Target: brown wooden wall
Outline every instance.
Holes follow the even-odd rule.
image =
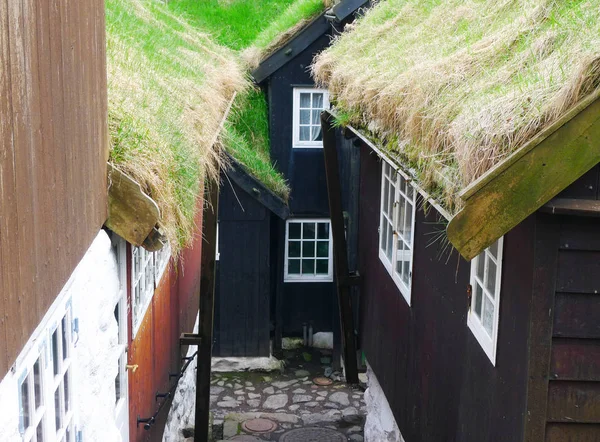
[[[497,362],[494,367],[467,326],[467,289],[470,273],[470,264],[457,256],[456,251],[449,257],[443,243],[433,239],[445,230],[445,223],[433,207],[426,214],[421,208],[416,214],[412,301],[409,307],[378,256],[378,240],[381,162],[371,150],[361,147],[359,241],[359,269],[363,279],[361,287],[361,342],[363,350],[383,389],[406,442],[492,441],[521,442],[525,418],[528,346],[527,342],[533,270],[533,219],[527,219],[505,237]]]
[[[0,0],[0,313],[0,379],[4,375],[92,242],[106,218],[106,165],[108,150],[104,7],[103,0],[82,0],[70,2],[55,0]]]

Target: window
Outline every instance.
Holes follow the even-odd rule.
[[[74,442],[73,396],[71,370],[73,349],[71,307],[68,302],[65,309],[59,310],[61,314],[51,328],[45,332],[46,336],[42,341],[41,345],[34,349],[30,353],[24,360],[24,366],[19,381],[19,426],[23,441],[44,442],[51,441]]]
[[[495,364],[499,315],[500,291],[502,266],[503,238],[499,240],[471,261],[471,305],[468,313],[467,322],[469,327],[494,366]]]
[[[322,148],[322,132],[321,128],[320,115],[323,110],[329,108],[329,104],[328,91],[323,89],[303,88],[295,88],[293,104],[294,105],[293,122],[293,147],[302,148]]]
[[[286,227],[285,266],[285,273],[284,282],[310,282],[333,281],[332,250],[330,220],[312,219],[305,220],[288,220]]]
[[[384,161],[382,167],[381,204],[379,239],[379,255],[382,262],[390,274],[406,300],[410,306],[413,256],[416,193],[413,187],[403,175],[395,170],[391,165]]]
[[[160,250],[156,252],[150,252],[141,247],[132,247],[132,306],[133,336],[136,333],[153,296],[154,291],[160,280],[168,264],[171,254],[170,246],[167,244]]]

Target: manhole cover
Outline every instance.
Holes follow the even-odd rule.
[[[248,432],[255,433],[266,433],[274,431],[277,427],[276,423],[268,419],[256,418],[258,419],[252,419],[242,422],[242,429]]]
[[[327,386],[332,384],[334,382],[330,379],[325,377],[318,377],[313,379],[313,383],[320,386]]]
[[[327,428],[309,427],[308,427],[291,430],[281,435],[279,442],[346,442],[347,440],[346,436],[334,430]]]
[[[228,440],[231,440],[241,442],[264,442],[263,440],[253,436],[249,435],[240,435],[232,437]]]

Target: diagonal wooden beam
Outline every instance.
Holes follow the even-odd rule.
[[[600,162],[600,94],[596,94],[584,100],[563,117],[501,163],[485,174],[462,192],[461,197],[465,202],[464,208],[449,222],[447,233],[449,240],[466,260],[472,259],[571,184],[593,167]]]

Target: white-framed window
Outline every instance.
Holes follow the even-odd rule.
[[[471,289],[471,304],[467,318],[467,324],[493,365],[495,365],[499,318],[503,247],[503,238],[501,238],[471,261],[471,275],[470,279]]]
[[[73,401],[72,366],[73,347],[72,330],[72,311],[70,300],[64,308],[58,310],[50,321],[51,326],[45,331],[39,345],[31,350],[20,365],[21,372],[18,383],[19,415],[19,428],[24,442],[51,442],[55,441],[66,442],[75,442]]]
[[[298,148],[322,148],[322,132],[320,119],[320,115],[323,110],[329,108],[329,97],[327,89],[305,88],[294,88],[293,95],[293,147]]]
[[[284,277],[284,282],[324,282],[333,280],[332,243],[330,220],[326,219],[294,219],[287,221],[286,226]]]
[[[170,246],[167,243],[162,249],[156,252],[150,252],[141,247],[132,247],[132,301],[132,334],[135,335],[150,304],[154,291],[160,280],[168,264],[171,254]]]
[[[404,175],[396,170],[386,161],[382,161],[381,201],[380,212],[379,243],[379,255],[380,259],[392,277],[406,301],[410,305],[411,295],[414,235],[416,199],[416,191]]]

